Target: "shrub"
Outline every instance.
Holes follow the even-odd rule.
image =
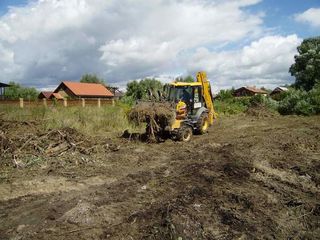
[[[233,93],[234,93],[234,89],[229,89],[231,90],[220,90],[220,91],[217,96],[216,99],[223,101],[234,98]]]
[[[127,105],[132,106],[136,101],[134,97],[132,96],[128,96],[126,95],[122,97],[120,101],[121,103]]]
[[[237,101],[227,101],[216,100],[214,103],[215,111],[219,113],[219,114],[223,114],[227,115],[236,114],[243,112],[247,109],[247,106]]]
[[[300,99],[297,103],[293,110],[294,113],[300,115],[306,115],[306,116],[310,115],[315,114],[313,106],[308,101],[308,99]]]
[[[292,89],[290,90],[284,94],[283,93],[284,97],[282,101],[280,101],[279,105],[278,110],[280,114],[285,115],[294,114],[294,109],[300,99],[301,99],[303,92],[299,90],[294,90]]]
[[[320,113],[320,91],[318,87],[316,87],[309,92],[307,92],[302,90],[298,90],[292,89],[287,92],[286,92],[285,96],[282,101],[280,101],[278,110],[281,114],[286,115],[293,114],[302,115],[306,115],[306,116],[315,114]]]
[[[215,105],[216,111],[219,113],[228,114],[235,114],[239,113],[244,112],[250,107],[253,107],[262,106],[274,111],[276,111],[278,107],[278,103],[274,100],[267,96],[259,95],[254,95],[256,96],[248,97],[237,97],[225,98],[221,101],[220,99],[215,101]]]
[[[256,106],[263,105],[265,101],[265,97],[263,95],[259,94],[258,95],[252,96],[249,101],[251,107],[252,105],[253,107]]]
[[[278,106],[278,102],[274,100],[268,96],[264,96],[264,95],[259,94],[250,98],[249,104],[250,102],[250,107],[263,106],[271,110],[277,110]]]
[[[309,101],[310,103],[313,107],[315,114],[320,114],[320,83],[318,83],[309,93]]]

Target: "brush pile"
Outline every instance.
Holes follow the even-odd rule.
[[[155,135],[161,131],[164,127],[172,124],[175,119],[175,110],[173,106],[169,103],[165,102],[140,102],[130,111],[129,116],[129,120],[137,125],[141,125],[143,123],[147,123],[147,134],[151,138],[155,138]]]
[[[138,125],[142,123],[148,123],[150,119],[158,120],[156,121],[160,123],[160,122],[167,121],[167,123],[171,123],[174,120],[175,116],[175,112],[173,107],[169,103],[157,102],[140,102],[130,111],[129,116],[129,120]]]
[[[60,160],[62,155],[64,155],[66,159],[88,156],[98,151],[102,152],[111,151],[119,151],[120,146],[112,143],[110,139],[97,138],[88,136],[85,135],[75,129],[68,127],[45,130],[39,124],[34,122],[5,120],[0,118],[0,167],[6,165],[13,165],[18,168],[22,168],[30,166],[34,163],[34,160],[54,158],[58,157]]]

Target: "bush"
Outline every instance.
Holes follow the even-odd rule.
[[[280,101],[278,110],[280,114],[287,115],[292,114],[303,115],[307,116],[320,113],[320,89],[319,85],[316,85],[311,91],[307,92],[302,90],[298,90],[292,89],[287,92],[286,92],[285,96],[282,101]]]
[[[39,92],[34,88],[23,87],[18,84],[14,82],[9,82],[9,84],[10,86],[6,89],[5,94],[6,98],[10,99],[11,100],[15,100],[20,98],[24,98],[26,100],[33,100],[37,99]]]
[[[217,96],[216,99],[223,101],[234,98],[233,93],[234,93],[234,89],[229,89],[231,90],[220,90],[220,91]]]
[[[122,103],[126,105],[131,106],[136,102],[135,98],[132,96],[128,96],[126,95],[122,97],[120,101]]]
[[[237,114],[243,112],[244,112],[250,107],[255,107],[262,106],[274,111],[276,111],[278,107],[278,103],[274,100],[267,96],[259,95],[254,95],[256,96],[248,97],[222,97],[221,99],[217,100],[214,101],[216,111],[219,113],[227,114],[228,115],[233,114]],[[227,96],[225,95],[220,95],[223,96]],[[220,93],[222,92],[221,90]]]
[[[219,113],[219,114],[223,114],[227,115],[236,114],[243,112],[247,109],[247,106],[239,101],[232,101],[234,100],[229,101],[216,100],[214,103],[215,111]]]
[[[284,94],[284,96],[283,100],[279,102],[279,105],[278,110],[280,114],[285,115],[294,114],[295,112],[295,107],[300,100],[304,94],[304,92],[297,90],[292,89],[290,90]]]
[[[262,105],[265,101],[265,97],[263,95],[257,94],[259,95],[252,96],[249,101],[251,107],[252,105],[252,107]]]
[[[312,106],[313,106],[314,111],[316,114],[320,114],[320,83],[318,83],[309,93],[309,101]]]
[[[260,94],[259,94],[250,98],[249,102],[250,106],[250,107],[263,106],[271,110],[277,110],[278,106],[278,102],[274,100],[268,96],[264,96]]]

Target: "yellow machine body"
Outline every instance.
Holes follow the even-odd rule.
[[[211,125],[213,124],[214,120],[217,116],[216,112],[214,110],[213,100],[212,97],[210,83],[205,72],[198,72],[197,75],[197,81],[195,82],[175,82],[168,84],[172,87],[177,87],[175,88],[184,87],[201,87],[202,91],[202,96],[204,100],[208,113],[208,124]],[[186,103],[181,100],[177,103],[176,108],[177,117],[176,119],[173,123],[171,127],[172,129],[176,129],[180,128],[182,121],[183,123],[181,116],[182,109],[186,108]]]

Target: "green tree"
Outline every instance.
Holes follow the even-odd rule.
[[[177,77],[175,80],[175,82],[195,82],[194,78],[191,76],[189,75],[183,78],[184,77]]]
[[[148,98],[148,91],[155,92],[159,90],[162,90],[163,86],[163,85],[159,80],[146,78],[140,81],[139,82],[135,80],[127,84],[126,92],[126,96],[129,97],[130,97],[136,100],[144,99]]]
[[[223,100],[227,100],[235,98],[234,97],[234,93],[235,89],[233,87],[232,89],[228,89],[224,90],[225,89],[220,90],[220,92],[218,93],[216,98],[223,101]]]
[[[295,83],[295,87],[303,89],[309,92],[317,82],[320,82],[320,37],[305,39],[297,49],[299,54],[295,56],[295,63],[290,67],[289,71],[296,79]]]
[[[34,88],[27,87],[23,87],[19,84],[14,82],[9,82],[10,87],[6,88],[5,94],[6,98],[13,100],[20,99],[18,98],[23,98],[27,100],[33,100],[37,99],[39,92]]]
[[[144,94],[143,95],[143,90],[141,86],[138,81],[134,80],[134,81],[128,83],[127,85],[126,92],[126,96],[131,97],[134,99],[141,99]]]
[[[100,78],[93,74],[86,74],[82,76],[80,80],[80,82],[85,83],[99,83],[105,85],[106,85],[104,80]]]

